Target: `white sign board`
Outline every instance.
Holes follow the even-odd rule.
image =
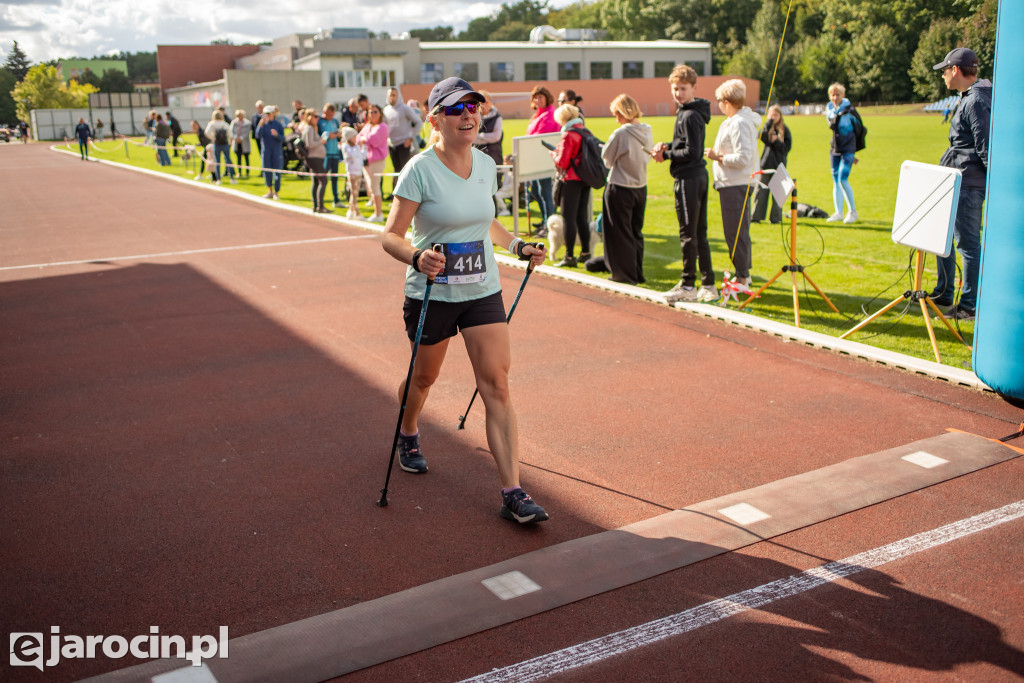
[[[952,249],[953,229],[962,175],[961,170],[906,160],[902,165],[897,193],[892,232],[892,238],[895,243],[944,257],[949,255]]]
[[[555,177],[555,167],[550,150],[542,144],[546,142],[554,148],[561,138],[561,132],[518,137],[513,138],[514,173],[518,183],[542,178]]]
[[[784,164],[780,163],[767,186],[771,192],[777,204],[782,208],[785,204],[786,199],[794,189],[795,183],[789,175]]]

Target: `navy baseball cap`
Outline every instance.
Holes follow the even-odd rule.
[[[428,99],[428,109],[432,111],[438,106],[452,106],[466,95],[472,95],[477,102],[485,102],[484,96],[474,90],[468,82],[458,77],[450,77],[437,83],[430,92]]]
[[[941,70],[951,66],[962,67],[970,67],[977,66],[979,62],[975,53],[967,47],[960,47],[952,50],[948,53],[943,61],[932,68],[935,70]]]

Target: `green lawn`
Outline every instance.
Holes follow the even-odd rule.
[[[859,161],[851,175],[860,221],[853,225],[800,218],[797,251],[800,262],[841,312],[833,313],[810,286],[801,285],[801,327],[837,337],[912,286],[911,250],[894,244],[890,236],[900,166],[906,159],[936,164],[946,146],[947,129],[936,115],[910,114],[883,115],[868,109],[862,111],[869,131],[867,148],[858,154]],[[648,172],[648,201],[645,225],[645,287],[664,292],[678,281],[681,263],[671,179],[667,164],[650,164]],[[788,167],[797,184],[799,200],[832,211],[828,149],[830,133],[822,117],[788,117],[794,140]],[[934,360],[920,309],[901,304],[849,339],[924,359]],[[789,214],[787,205],[782,226],[765,223],[752,226],[754,290],[788,264]],[[745,310],[751,314],[783,322],[794,322],[790,274],[786,274]],[[108,140],[98,146],[107,152],[95,156],[186,177],[197,173],[178,161],[163,170],[156,163],[154,151],[129,144],[127,160],[124,147]],[[720,282],[723,270],[731,269],[723,236],[717,192],[710,190],[708,213],[712,259]],[[936,334],[944,365],[970,367],[970,352],[937,321]],[[281,191],[282,201],[310,207],[309,181],[286,178]],[[655,141],[670,141],[674,120],[671,116],[645,119],[653,127]],[[617,127],[614,119],[590,117],[586,124],[603,140]],[[511,138],[525,133],[526,120],[505,120],[505,153],[511,153]],[[261,178],[254,177],[233,187],[239,191],[260,195],[266,191]],[[923,289],[930,290],[935,281],[935,257],[927,257]],[[708,145],[712,142],[722,118],[715,117],[707,128]],[[970,343],[974,323],[960,323],[960,331]],[[181,143],[195,142],[189,134]],[[524,213],[519,226],[527,226]],[[599,195],[593,204],[600,210]],[[384,179],[386,193],[391,179]],[[511,227],[511,218],[501,219]]]

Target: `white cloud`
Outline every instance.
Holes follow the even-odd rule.
[[[501,5],[501,0],[482,1],[478,0],[399,0],[383,3],[378,0],[352,0],[343,4],[333,0],[316,0],[300,6],[278,0],[177,0],[173,2],[141,3],[131,0],[18,0],[0,4],[0,58],[6,57],[15,39],[33,63],[61,57],[100,55],[118,51],[155,51],[157,44],[208,44],[213,40],[226,38],[236,43],[266,41],[294,32],[311,32],[330,27],[362,27],[395,35],[412,29],[450,25],[460,32],[473,18],[489,15]]]

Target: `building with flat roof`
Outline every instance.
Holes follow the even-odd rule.
[[[581,93],[592,108],[603,116],[615,94],[630,91],[644,110],[653,113],[656,104],[668,113],[665,79],[676,64],[687,63],[700,75],[710,74],[712,62],[711,43],[670,40],[638,41],[607,41],[590,29],[556,29],[543,25],[533,30],[530,41],[474,42],[424,42],[412,37],[376,39],[364,28],[338,28],[312,33],[296,33],[274,39],[269,46],[237,46],[239,53],[213,55],[203,45],[203,72],[182,67],[185,62],[196,64],[199,58],[187,53],[191,46],[158,47],[158,61],[168,106],[202,106],[216,102],[234,108],[250,109],[258,99],[290,111],[289,103],[296,98],[311,107],[331,101],[340,105],[359,94],[367,94],[373,102],[384,103],[388,86],[403,88],[403,97],[418,96],[436,82],[451,76],[460,76],[480,88],[503,94],[498,101],[505,116],[529,116],[529,91],[539,82],[555,92],[568,86]],[[722,81],[722,77],[700,79],[701,91]],[[165,67],[177,75],[174,86],[163,77]],[[184,83],[185,73],[194,73],[193,84]],[[753,83],[752,102],[758,98],[758,84]]]

